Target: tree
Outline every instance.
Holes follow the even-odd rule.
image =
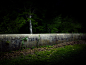
[[[71,28],[72,26],[74,31],[78,29],[77,28],[79,29],[81,25],[78,23],[77,22],[75,23],[75,21],[71,18],[65,17],[67,18],[62,18],[62,16],[57,16],[62,13],[61,11],[58,15],[58,12],[61,10],[57,8],[61,8],[54,2],[55,3],[48,2],[50,3],[46,2],[41,1],[43,2],[42,3],[38,3],[37,1],[30,0],[32,1],[25,1],[24,3],[24,1],[20,3],[20,5],[18,4],[19,2],[19,0],[17,4],[15,1],[12,1],[14,2],[12,3],[17,5],[12,5],[12,7],[9,5],[10,6],[8,12],[7,10],[7,14],[9,11],[9,15],[4,15],[6,16],[1,18],[4,18],[4,22],[0,24],[1,28],[2,28],[6,31],[8,32],[9,31],[11,32],[12,31],[15,32],[15,31],[12,30],[12,27],[14,27],[14,28],[16,31],[17,33],[18,31],[19,33],[19,29],[23,28],[23,27],[27,25],[25,24],[31,24],[26,26],[29,26],[27,27],[29,31],[29,27],[31,32],[30,33],[39,31],[40,32],[46,32],[46,33],[48,32],[55,33],[55,31],[66,32],[68,32],[72,30],[72,28]],[[13,9],[14,11],[16,10],[15,14],[13,14],[13,11],[12,13]],[[11,27],[9,26],[14,24],[15,26],[12,26]],[[3,27],[1,26],[5,25],[5,27]],[[12,11],[10,10],[12,9]],[[72,22],[73,20],[74,22]],[[33,28],[33,32],[32,30]],[[14,7],[15,6],[17,7]],[[16,26],[16,29],[15,27]]]
[[[51,20],[47,23],[47,30],[50,29],[51,31],[51,33],[55,33],[57,31],[60,33],[73,33],[71,32],[78,33],[80,31],[78,30],[82,28],[82,26],[79,22],[78,24],[78,21],[74,20],[74,19],[67,16],[65,17],[66,18],[62,17],[62,15],[60,15],[56,17]],[[44,22],[44,24],[45,24],[45,23]]]
[[[46,23],[47,27],[47,31],[48,29],[47,33],[56,33],[54,32],[59,31],[59,27],[61,26],[62,18],[61,20],[61,15],[58,16],[58,17],[50,19],[51,20],[46,20],[48,21],[50,21]],[[45,26],[45,23],[44,24]]]
[[[5,27],[2,27],[5,28],[6,30],[5,30],[6,32],[3,32],[3,33],[7,33],[9,31],[9,33],[13,33],[13,32],[10,32],[10,31],[14,31],[11,29],[13,26],[9,26],[13,24],[15,24],[16,25],[16,28],[15,29],[16,29],[16,31],[18,33],[18,31],[17,30],[19,30],[21,27],[25,25],[25,23],[30,22],[30,30],[31,32],[30,33],[32,33],[32,25],[37,25],[39,23],[35,21],[36,19],[43,20],[37,17],[37,15],[35,13],[37,11],[37,7],[40,7],[38,5],[36,6],[36,4],[33,4],[33,2],[31,1],[24,2],[24,4],[23,3],[21,7],[16,8],[19,11],[14,14],[12,13],[13,12],[9,13],[9,16],[8,15],[5,15],[5,17],[4,17],[4,23],[3,22],[1,26],[5,25]],[[14,18],[16,13],[17,13],[18,15],[16,15],[18,17]],[[36,31],[35,27],[33,27],[35,30]],[[40,29],[37,27],[37,29]],[[7,20],[9,18],[9,20]],[[32,21],[34,21],[33,23]],[[7,24],[6,26],[5,24]],[[15,5],[15,2],[14,2]],[[11,15],[11,14],[13,14]],[[34,17],[32,18],[32,17]],[[7,23],[7,22],[9,22]],[[20,22],[22,22],[20,23]],[[8,23],[10,23],[8,24]],[[18,5],[18,4],[17,4]],[[15,12],[15,11],[14,11]],[[6,18],[7,17],[7,18]],[[6,21],[7,20],[7,21]],[[24,22],[23,21],[24,21]],[[15,22],[15,23],[14,23]],[[15,27],[15,26],[14,27]],[[18,27],[17,26],[18,26]],[[7,28],[7,29],[6,29]],[[16,28],[17,28],[17,29]]]
[[[28,1],[23,4],[24,10],[23,8],[24,12],[23,10],[21,14],[18,15],[20,16],[25,15],[25,17],[24,17],[27,23],[28,21],[30,25],[30,32],[32,35],[32,24],[35,25],[36,24],[37,26],[37,22],[31,22],[36,20],[31,17],[33,17],[37,19],[39,19],[35,13],[37,9],[37,4],[36,6],[37,2],[35,5],[32,1]],[[21,9],[20,8],[20,10],[21,10]]]
[[[78,30],[82,28],[82,25],[79,23],[77,23],[79,22],[73,19],[74,18],[70,18],[67,16],[64,18],[63,18],[62,22],[63,21],[61,25],[60,29],[62,33],[73,33],[71,32],[78,33],[80,31]]]
[[[20,28],[21,27],[25,24],[25,19],[22,17],[15,18],[17,19],[15,20],[14,21],[10,19],[10,15],[9,14],[3,17],[4,21],[0,24],[0,30],[1,32],[0,33],[18,33],[18,31]]]

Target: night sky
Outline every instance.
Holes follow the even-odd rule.
[[[71,9],[71,10],[77,10],[82,8],[82,6],[84,7],[83,5],[85,4],[82,5],[82,2],[79,1],[67,0],[67,1],[66,0],[64,1],[64,0],[55,0],[55,1],[44,1],[44,0],[43,1],[41,0],[41,1],[38,1],[36,0],[34,1],[34,0],[31,0],[32,2],[39,6],[39,7],[44,6],[45,7],[45,6],[47,7],[50,8],[54,6],[55,8],[61,8],[62,10],[64,8],[68,10],[68,9]],[[24,5],[27,5],[27,4],[24,4],[24,3],[29,3],[25,1],[20,1],[20,0],[17,1],[9,0],[8,1],[3,1],[0,3],[2,8],[4,7],[4,8],[10,8],[11,7],[12,8],[13,7],[14,8],[15,7],[15,8],[20,8],[23,7]],[[49,7],[49,6],[51,6]],[[29,6],[29,5],[28,5]],[[61,10],[60,11],[61,11]]]
[[[41,12],[43,8],[43,10],[46,9],[47,9],[48,13],[53,16],[54,15],[62,14],[65,15],[72,15],[73,17],[80,18],[78,17],[82,18],[81,17],[83,18],[83,16],[82,16],[84,13],[85,8],[83,7],[85,7],[84,2],[80,1],[77,1],[73,0],[75,1],[71,0],[57,0],[53,1],[55,0],[51,1],[43,1],[45,0],[41,1],[43,0],[39,1],[35,0],[31,0],[32,4],[33,2],[32,6],[34,9],[39,8],[37,9],[41,9]],[[0,10],[1,8],[0,14],[3,14],[1,16],[6,14],[9,13],[13,13],[13,11],[21,12],[18,10],[23,9],[24,9],[24,6],[29,7],[29,4],[27,4],[31,2],[27,1],[23,1],[17,0],[19,1],[12,0],[4,1],[4,0],[0,2]],[[36,10],[36,12],[40,12],[38,11]]]

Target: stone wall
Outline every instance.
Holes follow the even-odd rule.
[[[0,52],[3,51],[12,51],[21,49],[22,47],[26,48],[24,47],[29,48],[30,48],[34,46],[35,47],[45,45],[50,45],[57,44],[62,42],[66,42],[75,40],[86,39],[86,34],[31,34],[33,35],[29,34],[0,34]],[[24,38],[26,37],[27,37],[25,41]]]

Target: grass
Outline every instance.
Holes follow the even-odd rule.
[[[22,55],[18,57],[14,59],[15,58],[9,59],[5,59],[0,61],[0,65],[57,65],[55,64],[60,65],[72,65],[76,63],[79,64],[77,63],[81,64],[80,63],[83,65],[85,62],[84,63],[86,56],[86,44],[76,44],[74,45],[69,45],[57,48],[54,48],[50,50],[41,51],[39,52],[35,52],[35,54],[29,54],[25,56],[22,54],[20,54]],[[47,46],[41,46],[40,48],[44,47],[48,48],[52,48],[52,46],[51,46],[45,45]]]

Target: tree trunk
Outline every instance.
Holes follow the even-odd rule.
[[[30,22],[30,34],[32,34],[32,28],[31,19]],[[29,17],[31,18],[31,14]]]

